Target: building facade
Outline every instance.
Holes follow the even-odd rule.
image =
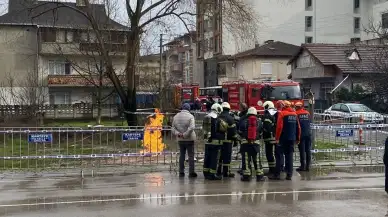
[[[198,72],[197,60],[196,51],[196,33],[197,32],[193,31],[180,36],[175,38],[171,41],[164,45],[166,47],[166,51],[164,52],[165,72],[165,80],[169,82],[178,83],[198,83],[203,86],[203,74]]]
[[[384,28],[388,28],[388,2],[384,0],[303,0],[281,1],[256,0],[251,2],[253,8],[260,20],[260,24],[255,39],[251,44],[262,44],[268,40],[281,41],[287,43],[298,45],[305,43],[334,43],[343,44],[375,38],[376,36],[365,31],[371,24],[380,25]],[[216,5],[222,4],[222,0],[213,5],[214,9],[208,4],[202,4],[198,1],[197,9],[198,13],[197,17],[198,45],[197,44],[198,57],[209,58],[215,55],[232,55],[247,48],[247,46],[237,46],[235,42],[229,35],[226,29],[222,29],[222,16],[221,7]]]
[[[32,2],[35,8],[32,12],[26,8],[32,1],[20,0],[12,0],[9,5],[8,13],[0,17],[0,44],[1,52],[0,64],[4,67],[0,70],[1,94],[0,104],[62,104],[95,103],[99,100],[103,103],[110,104],[119,103],[118,97],[114,94],[112,82],[106,77],[104,63],[98,52],[99,48],[95,32],[91,28],[88,21],[79,13],[66,7],[57,7],[57,3],[52,3],[36,1]],[[128,28],[110,19],[103,4],[92,4],[90,8],[94,15],[98,24],[107,27],[100,32],[106,41],[105,46],[110,52],[114,69],[125,86],[124,79],[127,47],[126,38],[126,32]],[[135,82],[141,92],[149,89],[144,80],[155,84],[154,80],[158,80],[159,71],[160,61],[151,55],[140,59]],[[83,0],[79,0],[74,3],[63,3],[84,11]],[[42,11],[49,11],[55,8],[52,13],[42,13]]]
[[[267,41],[262,45],[258,45],[254,48],[237,54],[230,58],[229,64],[221,63],[222,67],[219,74],[219,84],[225,81],[246,80],[262,80],[266,79],[275,80],[286,80],[291,72],[291,67],[288,63],[299,51],[301,47],[281,42]]]
[[[378,59],[387,48],[385,45],[365,45],[355,46],[348,44],[306,44],[301,47],[299,52],[289,63],[292,67],[291,75],[293,80],[301,82],[304,92],[311,90],[315,95],[315,99],[320,100],[328,100],[332,97],[330,94],[337,86],[351,89],[358,84],[363,86],[374,79],[381,77],[381,73],[385,72],[380,68],[386,66],[386,60]]]

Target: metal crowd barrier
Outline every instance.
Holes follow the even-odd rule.
[[[40,128],[0,128],[0,170],[50,170],[95,168],[146,167],[157,167],[175,170],[179,159],[179,149],[178,144],[171,132],[171,127],[156,127],[133,126],[129,127],[100,127],[88,128],[72,127],[64,128],[56,127]],[[385,139],[388,135],[388,124],[313,124],[312,129],[312,148],[313,164],[318,165],[327,164],[331,165],[350,164],[366,164],[373,165],[382,163]],[[195,144],[195,156],[197,165],[201,165],[204,153],[204,142],[201,127],[195,130],[198,139]],[[233,167],[239,167],[239,160],[238,147],[235,147],[233,154]],[[267,166],[263,144],[260,151],[264,166]],[[295,145],[295,166],[299,161],[299,154]]]

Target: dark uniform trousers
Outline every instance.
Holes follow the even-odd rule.
[[[300,154],[300,160],[301,168],[309,170],[309,168],[311,164],[311,137],[309,136],[306,136],[302,137],[299,145],[298,146]]]
[[[388,192],[388,165],[385,165],[385,190],[387,194]]]
[[[259,144],[255,143],[252,144],[245,142],[241,145],[242,165],[242,173],[243,177],[250,177],[254,174],[257,176],[263,176],[263,169],[261,161],[260,148]],[[253,167],[252,168],[251,163],[253,163]]]
[[[266,142],[265,140],[265,153],[268,164],[270,174],[275,172],[275,168],[276,166],[274,153],[275,141],[271,140],[267,140]]]
[[[221,153],[218,164],[217,175],[221,175],[228,176],[230,173],[230,167],[232,155],[232,149],[233,145],[232,141],[224,141],[221,147]]]
[[[212,143],[206,143],[205,146],[205,152],[203,168],[203,173],[205,177],[205,178],[209,178],[211,176],[215,176],[217,171],[217,168],[221,152],[222,143],[218,140],[213,140]]]
[[[276,171],[275,176],[279,176],[283,166],[283,158],[284,160],[285,171],[287,175],[288,176],[292,176],[293,170],[293,159],[294,145],[295,141],[291,140],[287,140],[289,141],[282,141],[278,144],[277,144],[275,148],[276,166]]]

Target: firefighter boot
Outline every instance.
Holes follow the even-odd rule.
[[[258,182],[265,181],[265,177],[262,175],[257,175],[256,178],[257,183]]]
[[[210,180],[222,180],[222,177],[220,176],[218,176],[214,174],[210,174],[207,179]]]
[[[251,181],[251,176],[249,175],[242,175],[241,177],[241,181],[247,182]]]

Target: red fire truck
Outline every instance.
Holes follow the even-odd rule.
[[[225,102],[229,102],[232,110],[239,110],[240,103],[244,102],[250,107],[252,106],[261,111],[264,109],[262,106],[265,101],[270,100],[275,103],[279,100],[287,100],[294,103],[299,102],[303,102],[302,96],[299,83],[291,80],[277,81],[268,80],[258,81],[250,81],[240,80],[238,81],[232,81],[224,82],[222,86],[212,87],[207,88],[210,89],[217,89],[217,91]]]
[[[244,102],[250,107],[254,107],[260,111],[265,110],[262,106],[265,101],[270,100],[275,103],[279,100],[287,100],[293,103],[299,102],[303,103],[303,99],[299,83],[291,80],[277,81],[270,81],[266,80],[260,81],[246,81],[242,80],[240,81],[236,81],[224,82],[222,85],[222,94],[223,100],[229,102],[232,110],[239,110],[239,106],[240,102]]]
[[[182,84],[176,84],[172,85],[172,89],[169,93],[173,95],[172,100],[175,108],[180,108],[181,104],[185,102],[189,103],[193,103],[195,100],[199,95],[199,84],[195,83],[189,84],[180,83]]]

